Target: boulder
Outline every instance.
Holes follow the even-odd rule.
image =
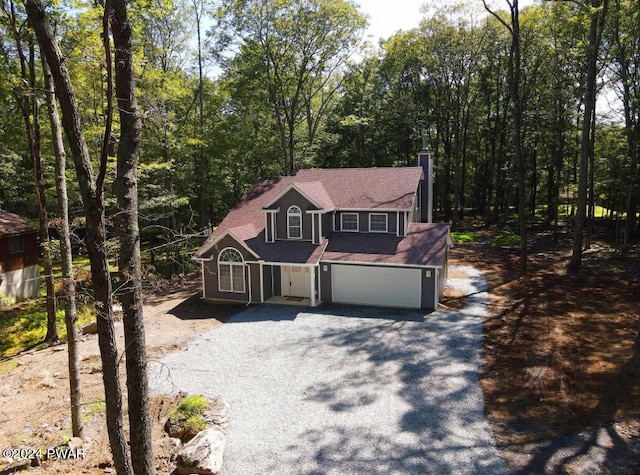
[[[220,429],[223,433],[227,433],[229,422],[229,404],[221,398],[215,398],[208,401],[207,408],[202,415],[202,419],[204,420],[206,427],[212,427]],[[165,432],[172,438],[177,438],[184,442],[186,442],[193,438],[198,433],[199,429],[194,430],[186,426],[185,419],[170,416],[165,423]]]
[[[204,418],[208,426],[213,426],[219,428],[223,433],[227,433],[229,422],[229,405],[223,398],[217,398],[209,401],[208,407],[204,414]]]
[[[96,334],[98,330],[97,325],[97,320],[96,322],[95,320],[90,322],[83,325],[82,324],[81,331],[82,335],[92,334]]]
[[[196,435],[195,437],[185,444],[178,454],[177,459],[177,470],[179,474],[184,475],[192,474],[213,475],[218,475],[221,471],[223,462],[224,452],[226,448],[226,437],[224,433],[217,428],[207,428]]]

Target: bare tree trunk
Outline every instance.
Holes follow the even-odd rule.
[[[595,180],[594,174],[595,170],[595,141],[596,119],[595,109],[591,121],[590,144],[590,149],[588,167],[588,186],[587,209],[586,234],[585,239],[585,249],[590,249],[593,237],[595,222],[595,188],[594,184]]]
[[[203,230],[208,223],[208,219],[206,194],[207,172],[207,161],[202,144],[204,137],[204,106],[203,87],[204,83],[202,45],[201,34],[201,23],[204,5],[202,0],[192,0],[196,22],[198,70],[199,75],[198,90],[199,101],[198,132],[198,159],[200,170],[199,176],[200,208],[200,225]]]
[[[624,14],[619,0],[615,2],[616,9],[614,17],[614,39],[619,78],[622,85],[622,100],[624,108],[625,124],[625,133],[627,141],[627,150],[630,160],[629,180],[626,201],[626,208],[627,216],[625,222],[621,248],[623,254],[627,253],[636,218],[637,207],[636,184],[638,164],[640,131],[639,110],[631,87],[634,83],[633,72],[637,66],[637,62],[632,59],[636,57],[630,46],[621,38],[620,27],[620,16]],[[640,350],[640,331],[638,332],[635,349]]]
[[[79,110],[70,78],[60,50],[48,24],[43,4],[38,0],[25,0],[29,22],[36,34],[42,52],[45,56],[54,79],[56,94],[59,100],[63,119],[63,127],[72,153],[80,191],[87,219],[87,229],[86,244],[91,266],[92,282],[94,287],[96,315],[104,385],[108,434],[115,467],[118,475],[126,475],[132,472],[125,439],[122,415],[122,394],[119,379],[119,363],[113,318],[112,301],[112,288],[109,274],[105,242],[106,238],[103,194],[94,181],[91,161],[82,129]],[[102,182],[102,176],[98,175],[98,182]],[[101,171],[105,168],[101,165]]]
[[[572,254],[568,267],[569,273],[577,273],[581,267],[582,257],[583,238],[586,222],[588,171],[588,163],[591,146],[591,139],[592,116],[595,110],[596,96],[597,60],[608,3],[608,0],[591,0],[592,7],[596,8],[603,6],[599,11],[592,12],[589,39],[589,52],[584,105],[584,111],[581,135],[581,143],[578,176],[578,197]]]
[[[33,162],[37,196],[38,200],[38,207],[40,243],[42,248],[42,256],[45,274],[47,321],[47,330],[45,341],[54,342],[59,339],[58,335],[56,317],[56,300],[51,253],[48,216],[46,206],[46,192],[42,167],[41,140],[41,133],[39,117],[39,108],[36,93],[35,48],[32,42],[29,46],[29,80],[31,99],[25,98],[25,111],[30,104],[32,121],[31,127],[28,111],[24,118],[31,133],[27,133],[30,137],[31,154]]]
[[[13,37],[20,66],[20,73],[23,84],[22,90],[14,89],[14,93],[23,117],[29,150],[34,172],[35,190],[38,204],[39,234],[45,272],[47,321],[47,332],[45,338],[45,342],[53,342],[58,340],[56,321],[56,306],[50,247],[49,245],[48,218],[46,210],[46,199],[44,179],[42,171],[41,140],[39,117],[39,109],[36,94],[35,49],[33,43],[33,38],[27,38],[29,52],[29,56],[26,55],[19,23],[21,23],[16,13],[15,4],[11,1],[3,10],[9,22],[8,26]]]
[[[55,159],[56,186],[58,209],[61,219],[60,235],[62,278],[65,310],[65,324],[67,332],[68,359],[71,411],[72,433],[74,437],[84,438],[84,431],[81,406],[82,400],[80,380],[80,370],[79,337],[77,325],[77,315],[75,291],[75,283],[73,275],[67,190],[65,170],[66,166],[66,154],[63,141],[61,126],[56,103],[53,78],[45,57],[41,55],[45,85],[45,96],[49,112]]]
[[[154,474],[151,427],[149,408],[146,349],[141,288],[140,238],[138,220],[137,171],[140,138],[142,123],[137,107],[135,92],[135,76],[133,68],[133,53],[131,41],[131,25],[128,20],[125,0],[113,0],[114,14],[112,18],[112,29],[115,51],[115,80],[121,131],[117,159],[117,175],[115,186],[118,208],[116,223],[120,243],[119,266],[121,283],[118,292],[123,309],[124,332],[126,348],[127,379],[131,456],[134,473],[138,475]]]
[[[513,110],[513,127],[514,152],[517,169],[518,187],[518,217],[520,236],[520,273],[523,275],[527,273],[527,255],[528,251],[527,240],[526,192],[526,181],[527,169],[522,145],[523,107],[520,88],[521,78],[521,59],[520,40],[519,7],[518,0],[507,1],[510,8],[511,24],[509,24],[488,7],[486,0],[483,0],[484,8],[509,31],[512,41],[511,46],[508,76]]]

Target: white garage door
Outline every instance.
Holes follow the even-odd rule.
[[[395,307],[420,308],[421,304],[421,269],[364,266],[332,265],[332,302]]]

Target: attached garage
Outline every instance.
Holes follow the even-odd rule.
[[[331,300],[336,303],[356,304],[393,307],[422,308],[422,269],[416,268],[405,268],[380,266],[347,265],[333,264],[331,268]]]

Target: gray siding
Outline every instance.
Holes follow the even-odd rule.
[[[330,237],[333,231],[333,213],[326,213],[322,215],[322,227],[323,237]]]
[[[218,282],[218,257],[220,252],[228,247],[234,248],[240,252],[245,260],[256,259],[249,252],[234,239],[230,236],[226,236],[216,245],[212,255],[212,260],[203,262],[204,268],[204,278],[205,296],[206,298],[247,302],[248,300],[248,290],[249,286],[248,279],[249,269],[245,267],[245,293],[227,292],[220,292]]]
[[[203,262],[204,268],[205,298],[243,302],[248,302],[248,286],[247,277],[248,271],[245,270],[245,293],[225,292],[219,291],[218,280],[218,274],[217,259],[214,261],[207,261]]]
[[[378,212],[374,210],[370,211],[357,211],[359,223],[359,233],[369,233],[369,213],[382,214],[387,214],[387,233],[392,234],[396,234],[397,226],[397,212]],[[338,233],[341,229],[341,214],[346,213],[355,213],[357,212],[340,211],[335,214],[335,228]],[[404,211],[402,214],[404,217]],[[352,230],[347,232],[353,232]]]
[[[265,229],[265,241],[270,241],[272,237],[272,231],[273,233],[272,226],[272,217],[271,219],[272,214],[270,213],[265,213],[266,224]]]
[[[436,269],[422,269],[422,288],[421,305],[422,309],[435,310],[437,306],[437,301],[435,301]],[[426,276],[427,272],[430,272],[430,277]]]
[[[260,265],[256,263],[248,265],[250,269],[251,289],[251,299],[252,303],[261,303],[260,278]]]
[[[319,265],[320,290],[320,300],[327,303],[332,303],[331,271],[332,264],[322,263],[322,261]],[[325,266],[327,270],[325,272]]]
[[[277,239],[287,239],[287,212],[289,208],[294,205],[300,207],[302,214],[302,228],[303,240],[311,241],[311,233],[312,229],[311,216],[305,212],[310,209],[317,209],[306,200],[302,195],[295,190],[291,189],[281,197],[276,204],[280,210],[276,216],[276,223]]]
[[[263,271],[264,298],[266,300],[273,297],[273,291],[272,270],[272,266],[268,265],[264,265],[262,269]]]
[[[281,270],[280,266],[273,266],[273,280],[274,296],[282,296],[282,293]]]

